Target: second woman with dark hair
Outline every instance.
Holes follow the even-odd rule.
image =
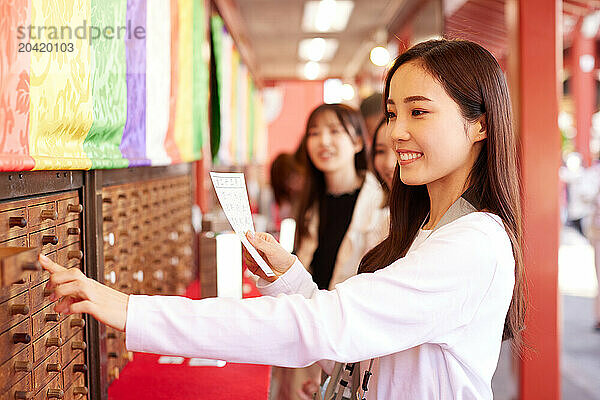
[[[314,281],[320,289],[332,289],[339,283],[356,274],[358,263],[365,253],[381,241],[387,233],[387,219],[379,217],[383,209],[372,206],[384,203],[384,194],[376,178],[367,169],[367,157],[364,122],[359,112],[348,106],[340,104],[322,104],[312,111],[307,121],[306,130],[300,147],[305,150],[301,155],[306,166],[305,187],[300,199],[297,217],[296,254],[312,275]],[[271,398],[279,400],[298,399],[298,392],[306,380],[318,382],[320,378],[320,368],[316,365],[301,369],[273,368]]]

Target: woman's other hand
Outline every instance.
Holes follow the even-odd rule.
[[[44,255],[40,255],[39,260],[43,268],[50,272],[51,276],[46,288],[54,291],[50,297],[52,301],[59,300],[54,307],[55,312],[66,314],[81,313],[88,313],[101,322],[120,331],[124,331],[127,317],[127,308],[129,296],[106,286],[84,275],[82,271],[77,268],[65,268],[57,264]]]
[[[319,384],[311,380],[306,380],[300,390],[299,388],[297,394],[300,399],[305,400],[313,400],[320,389]],[[320,398],[320,396],[316,397],[316,398]]]
[[[245,248],[244,251],[244,259],[248,267],[251,272],[268,281],[272,282],[287,271],[294,264],[295,257],[287,251],[277,242],[273,236],[267,233],[259,232],[254,234],[248,231],[245,236],[251,244],[255,247],[258,252],[269,266],[276,276],[268,278]]]

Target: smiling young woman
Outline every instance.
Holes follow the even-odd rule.
[[[492,399],[491,379],[496,367],[502,338],[512,338],[519,347],[525,309],[521,243],[521,221],[515,139],[512,129],[511,107],[505,78],[496,60],[486,49],[472,42],[456,40],[432,40],[415,45],[397,58],[386,79],[385,94],[390,132],[400,165],[395,170],[390,199],[390,235],[362,259],[358,274],[328,290],[319,290],[302,264],[267,234],[248,235],[248,239],[263,255],[277,276],[268,279],[246,252],[245,256],[250,269],[263,277],[258,284],[265,297],[250,299],[207,299],[196,301],[179,297],[122,295],[93,281],[78,271],[70,272],[46,259],[40,261],[52,274],[50,285],[63,300],[55,307],[62,312],[88,312],[100,321],[125,331],[128,350],[294,367],[305,366],[321,360],[322,365],[331,365],[330,360],[348,364],[326,370],[333,378],[325,393],[327,400],[358,391],[361,399]]]

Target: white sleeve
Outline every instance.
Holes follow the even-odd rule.
[[[491,235],[471,224],[452,223],[440,228],[418,248],[389,266],[374,273],[357,275],[339,284],[331,291],[317,290],[310,299],[297,294],[239,300],[220,298],[194,300],[178,297],[152,296],[130,296],[126,328],[126,345],[129,350],[181,356],[220,359],[232,362],[267,364],[291,367],[302,367],[324,359],[346,362],[355,362],[398,352],[427,342],[442,343],[445,336],[465,326],[474,316],[491,284],[496,268],[497,251],[495,242],[503,239],[497,234]]]
[[[296,294],[300,294],[304,297],[309,298],[319,289],[312,279],[310,274],[296,256],[295,261],[289,269],[275,281],[269,282],[261,278],[258,279],[257,286],[262,295],[275,297],[283,294],[287,295]]]

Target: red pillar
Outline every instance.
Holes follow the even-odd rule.
[[[576,151],[582,155],[583,165],[587,167],[591,165],[590,140],[590,136],[592,117],[595,106],[595,88],[594,69],[592,66],[591,70],[585,71],[585,58],[590,57],[595,60],[595,47],[594,38],[588,38],[581,31],[581,26],[584,18],[580,18],[574,30],[570,69],[571,75],[572,94],[575,110],[576,132],[575,143]]]
[[[529,290],[529,302],[525,340],[533,349],[526,352],[520,364],[520,400],[560,399],[559,339],[558,318],[558,256],[559,236],[558,169],[560,165],[560,137],[557,120],[558,110],[558,83],[557,70],[561,44],[557,17],[561,11],[561,0],[509,0],[513,20],[507,22],[514,40],[510,55],[512,94],[515,99],[515,111],[517,115],[521,150],[521,175],[523,184],[524,260]]]

